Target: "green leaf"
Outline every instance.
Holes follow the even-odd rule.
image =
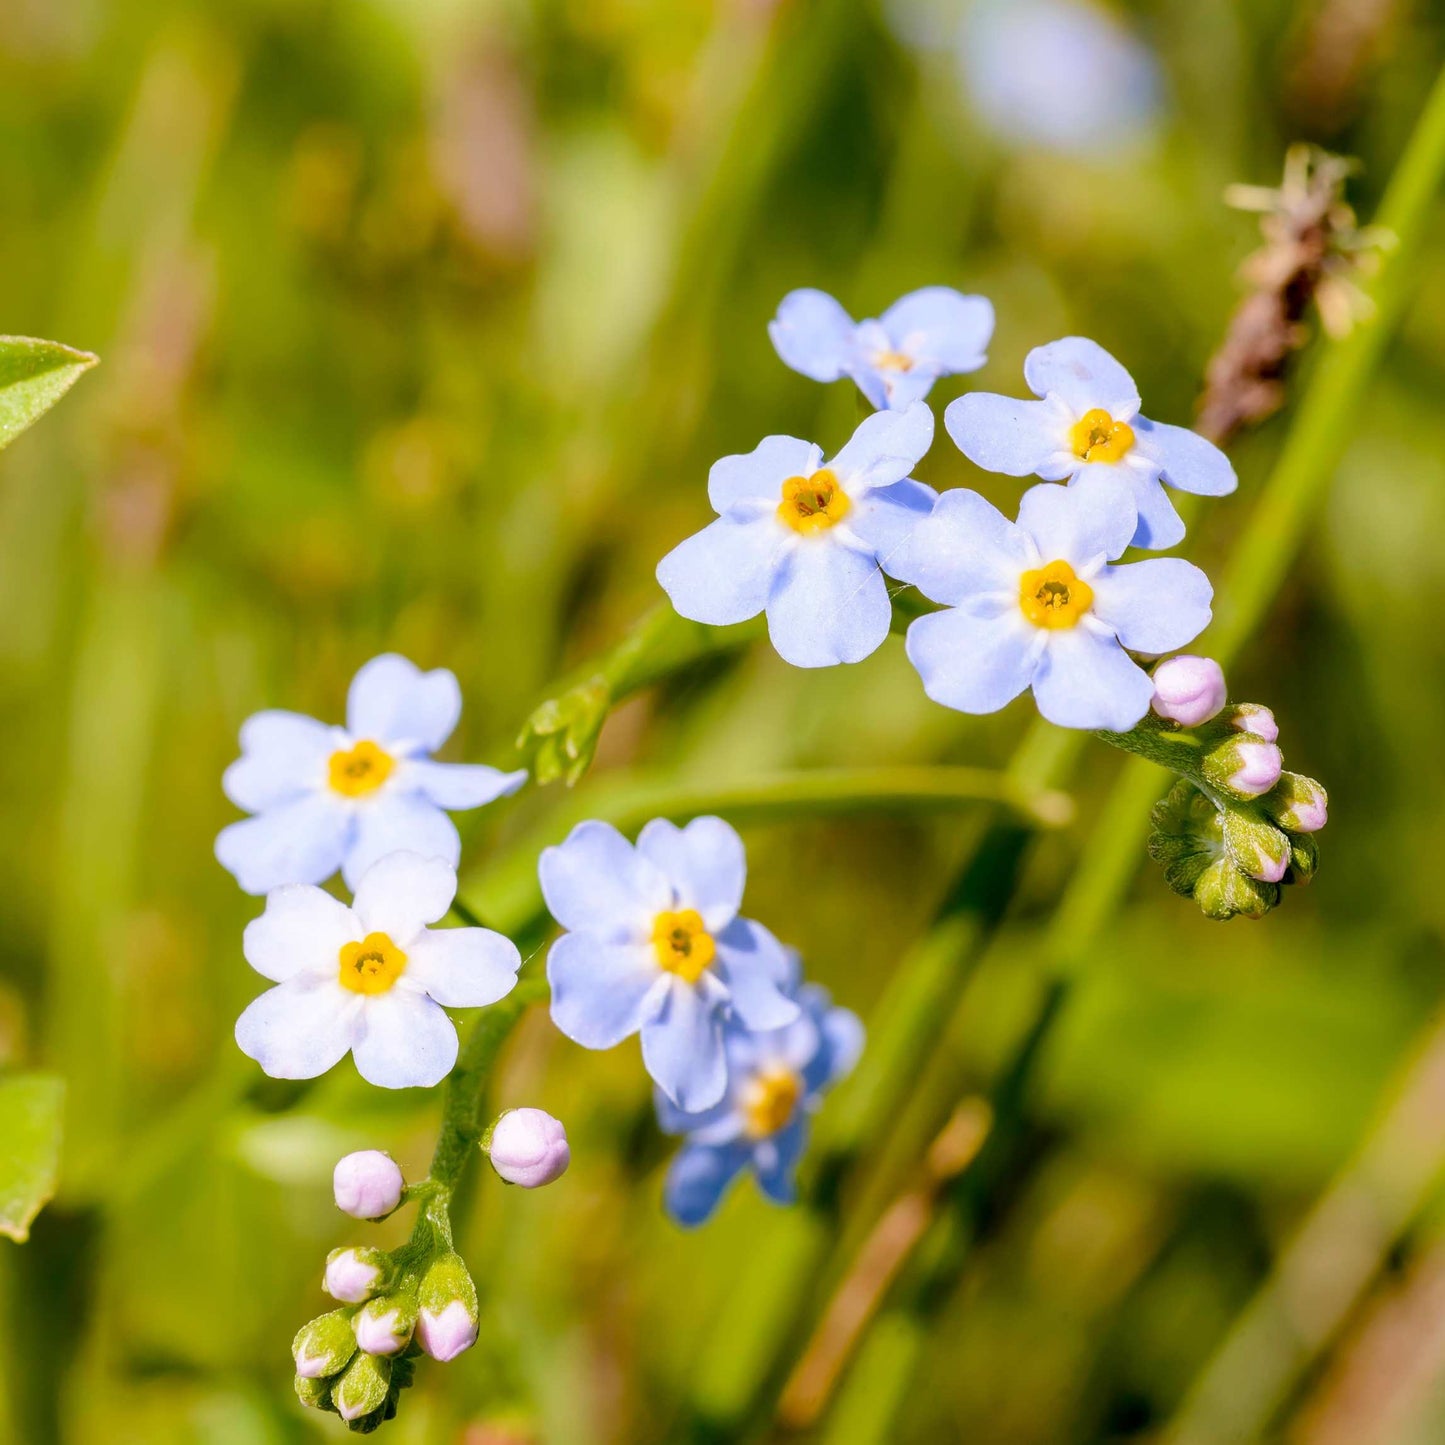
[[[95,355],[52,342],[24,337],[0,336],[0,450],[6,446],[60,399],[81,375],[99,361]]]
[[[34,1218],[55,1192],[59,1167],[64,1091],[64,1082],[57,1074],[11,1074],[0,1079],[0,1233],[24,1243]]]

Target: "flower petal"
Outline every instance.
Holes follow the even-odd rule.
[[[1201,435],[1187,428],[1154,422],[1137,416],[1132,422],[1138,450],[1160,468],[1166,483],[1181,490],[1202,495],[1219,496],[1231,493],[1237,488],[1237,475],[1227,456],[1216,446]]]
[[[828,464],[852,500],[859,500],[869,488],[887,486],[906,477],[928,451],[934,435],[934,418],[930,408],[920,400],[903,410],[879,411],[861,422],[848,442]]]
[[[703,1224],[712,1216],[729,1186],[749,1161],[751,1150],[747,1144],[735,1143],[722,1146],[691,1144],[679,1151],[669,1167],[664,1188],[664,1201],[666,1210],[678,1224],[690,1228]]]
[[[747,1029],[757,1031],[784,1028],[798,1018],[799,1006],[781,990],[791,971],[787,951],[765,927],[753,920],[739,917],[715,937],[719,966],[716,970],[729,990],[733,1012]]]
[[[591,819],[574,827],[562,844],[543,849],[537,866],[543,896],[551,915],[566,929],[584,930],[607,942],[642,942],[649,939],[654,915],[673,906],[673,890],[667,878],[610,824]]]
[[[312,793],[257,816],[226,826],[216,838],[215,855],[248,894],[263,894],[288,883],[321,883],[340,867],[353,827],[351,815],[326,793]]]
[[[783,482],[794,476],[811,474],[820,464],[821,450],[811,443],[789,436],[765,437],[750,453],[725,456],[712,465],[708,479],[708,495],[714,510],[722,517],[732,508],[749,505],[775,507],[780,500]]]
[[[1070,474],[1078,464],[1069,448],[1065,421],[1058,407],[1049,402],[1018,399],[990,393],[973,392],[957,398],[945,409],[945,426],[951,438],[968,459],[984,470],[1014,476],[1037,474],[1056,480]]]
[[[652,862],[672,885],[677,906],[696,908],[710,933],[716,933],[734,920],[741,903],[746,877],[746,854],[738,832],[720,818],[707,816],[694,819],[683,829],[666,819],[654,819],[643,828],[637,839],[637,851]]]
[[[246,925],[243,937],[243,953],[248,963],[262,976],[280,983],[298,974],[336,974],[342,945],[361,939],[363,931],[354,912],[322,889],[310,885],[290,884],[272,891],[267,897],[264,913]]]
[[[836,380],[842,375],[855,327],[852,319],[836,300],[821,290],[806,288],[790,292],[783,299],[774,318],[768,325],[769,335],[780,358],[790,368],[821,383]]]
[[[242,756],[227,768],[221,784],[227,798],[243,810],[254,813],[273,808],[325,784],[328,758],[335,749],[334,730],[314,719],[292,712],[270,709],[253,715],[244,722],[239,733]]]
[[[907,657],[918,672],[928,696],[943,705],[968,713],[981,714],[997,711],[1018,696],[1032,681],[1041,647],[1036,630],[1030,627],[1017,607],[989,618],[958,609],[930,614],[915,620],[908,629],[906,644]]]
[[[853,1070],[864,1046],[865,1032],[862,1022],[850,1009],[829,1006],[825,991],[817,990],[823,995],[819,1012],[821,1045],[804,1071],[805,1085],[810,1094],[817,1093],[844,1078]]]
[[[1116,485],[1087,477],[1072,485],[1042,484],[1030,488],[1021,499],[1017,525],[1032,537],[1043,561],[1065,560],[1078,568],[1123,554],[1136,528],[1137,512],[1132,493]]]
[[[939,495],[931,488],[910,478],[887,486],[869,490],[848,516],[847,524],[851,532],[871,548],[884,571],[898,575],[894,567],[906,567],[907,548],[919,526],[930,516]]]
[[[348,693],[347,728],[353,737],[373,739],[381,743],[411,743],[424,752],[434,752],[452,732],[461,713],[461,691],[455,675],[446,668],[423,672],[400,654],[383,654],[367,662],[354,677]]]
[[[859,661],[876,650],[887,637],[892,613],[886,584],[874,558],[823,536],[808,538],[790,552],[773,586],[766,608],[771,641],[784,660],[798,667],[818,667]]]
[[[425,926],[445,917],[455,896],[457,883],[455,868],[442,859],[403,850],[386,854],[366,870],[357,884],[352,909],[366,932],[385,932],[399,948],[408,949]]]
[[[1024,532],[976,492],[960,488],[942,493],[929,517],[918,525],[906,549],[889,560],[891,574],[918,587],[925,595],[937,602],[955,606],[989,594],[1003,594],[1011,603],[1017,596],[1020,575],[1035,560]]]
[[[389,992],[367,998],[361,1014],[361,1027],[352,1050],[358,1071],[367,1082],[382,1088],[430,1087],[440,1082],[451,1070],[459,1053],[456,1028],[442,1007],[414,989],[393,988]]]
[[[1188,644],[1203,631],[1211,619],[1212,586],[1206,574],[1196,566],[1180,558],[1156,558],[1120,566],[1105,567],[1094,581],[1093,613],[1115,632],[1123,646],[1132,650],[1159,654]]]
[[[1136,528],[1130,546],[1160,551],[1176,545],[1187,535],[1185,525],[1160,481],[1151,472],[1138,468],[1109,469],[1128,473],[1124,481],[1133,499],[1137,512]]]
[[[1039,396],[1056,396],[1072,409],[1077,417],[1096,407],[1108,411],[1115,420],[1130,421],[1140,408],[1140,398],[1135,383],[1123,366],[1097,343],[1083,337],[1067,337],[1032,350],[1025,360],[1024,371],[1027,384]]]
[[[343,879],[355,891],[371,866],[391,853],[403,851],[441,860],[455,869],[460,857],[460,837],[446,813],[422,796],[385,790],[356,808],[356,833],[342,865]]]
[[[727,1070],[720,1017],[701,989],[672,975],[659,1014],[643,1023],[641,1030],[642,1055],[646,1071],[669,1098],[687,1113],[709,1109],[723,1097],[727,1081]]]
[[[1147,713],[1153,693],[1152,682],[1112,638],[1103,637],[1083,625],[1050,635],[1032,684],[1038,708],[1046,719],[1062,727],[1127,731]]]
[[[754,1148],[755,1178],[764,1195],[778,1204],[792,1204],[796,1198],[796,1171],[808,1143],[808,1124],[806,1115],[797,1112],[786,1126]]]
[[[651,1012],[649,994],[662,975],[649,943],[607,944],[588,934],[568,933],[554,941],[547,959],[547,975],[551,990],[551,1018],[562,1033],[585,1048],[609,1049],[640,1029]]]
[[[727,625],[751,619],[765,608],[774,575],[793,540],[773,515],[761,515],[744,522],[721,518],[679,544],[658,563],[655,576],[680,616],[711,625]]]
[[[994,306],[984,297],[965,295],[949,287],[931,286],[906,294],[885,311],[880,320],[896,349],[916,362],[937,363],[940,370],[955,374],[976,370],[986,362],[986,350],[995,328]]]
[[[504,771],[486,765],[445,763],[424,759],[403,760],[398,769],[397,779],[400,790],[416,790],[437,807],[449,811],[464,810],[483,806],[519,790],[529,778],[527,770]]]
[[[261,995],[242,1012],[235,1027],[235,1039],[242,1052],[257,1062],[270,1077],[292,1079],[317,1077],[338,1063],[351,1047],[360,1011],[361,997],[342,989],[334,976],[328,980],[296,976]]]
[[[517,946],[501,934],[485,928],[468,927],[425,931],[408,945],[405,978],[417,985],[439,1004],[451,1008],[482,1007],[496,1002],[512,991],[522,961]]]

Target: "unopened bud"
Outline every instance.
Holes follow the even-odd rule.
[[[294,1387],[298,1400],[307,1407],[323,1410],[335,1410],[331,1398],[333,1382],[332,1378],[313,1378],[297,1374],[294,1379]]]
[[[386,1286],[390,1272],[390,1258],[381,1250],[363,1246],[353,1246],[334,1250],[328,1256],[323,1285],[327,1293],[343,1302],[357,1304],[366,1301]]]
[[[477,1340],[479,1311],[475,1285],[462,1260],[456,1254],[447,1254],[435,1261],[423,1276],[418,1295],[420,1309],[416,1329],[416,1338],[426,1353],[440,1362],[450,1361],[471,1347]]]
[[[1263,800],[1264,807],[1282,827],[1297,833],[1314,833],[1325,827],[1328,815],[1328,796],[1323,786],[1313,779],[1296,773],[1285,772]]]
[[[570,1152],[564,1127],[559,1121],[544,1111],[533,1108],[520,1108],[507,1111],[496,1121],[485,1144],[495,1171],[507,1182],[529,1188],[539,1187],[554,1181],[566,1171],[570,1161]]]
[[[1194,899],[1208,917],[1223,920],[1238,914],[1257,920],[1277,904],[1280,892],[1279,885],[1254,879],[1240,871],[1228,856],[1220,858],[1202,873],[1195,887]]]
[[[298,1332],[293,1341],[292,1351],[297,1374],[309,1379],[325,1378],[336,1374],[345,1367],[356,1351],[356,1340],[352,1329],[350,1309],[338,1309],[313,1319]]]
[[[374,1149],[349,1153],[335,1165],[333,1178],[335,1203],[340,1210],[356,1218],[370,1220],[384,1218],[399,1207],[405,1187],[405,1180],[399,1167],[389,1154]]]
[[[1220,721],[1225,722],[1234,731],[1251,733],[1269,743],[1277,742],[1279,731],[1277,721],[1269,708],[1259,704],[1246,703],[1235,705],[1228,709]]]
[[[1310,882],[1318,868],[1319,854],[1318,845],[1310,834],[1297,833],[1290,836],[1291,850],[1291,859],[1289,868],[1284,878],[1283,882],[1304,885]]]
[[[1290,841],[1284,833],[1250,811],[1229,809],[1222,818],[1222,834],[1226,850],[1237,867],[1251,878],[1268,883],[1278,883],[1283,879],[1291,861]]]
[[[1181,655],[1166,660],[1158,665],[1152,675],[1155,691],[1151,706],[1155,713],[1187,727],[1195,727],[1215,716],[1226,703],[1226,685],[1221,666],[1213,659],[1190,655]]]
[[[386,1401],[391,1380],[391,1361],[366,1353],[358,1353],[332,1390],[332,1400],[337,1412],[349,1423],[380,1409]]]
[[[354,1320],[355,1344],[369,1355],[386,1356],[397,1354],[409,1344],[415,1328],[417,1317],[417,1306],[414,1297],[398,1293],[380,1296],[369,1300],[356,1314]]]
[[[1203,760],[1203,772],[1211,784],[1239,799],[1250,800],[1272,789],[1281,775],[1282,755],[1277,745],[1253,734],[1241,733],[1219,743],[1206,754]]]

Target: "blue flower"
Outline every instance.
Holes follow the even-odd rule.
[[[385,653],[360,668],[349,689],[346,728],[334,727],[295,713],[272,710],[252,715],[241,728],[242,757],[225,772],[222,785],[229,800],[255,816],[225,827],[216,839],[215,854],[248,894],[263,894],[288,883],[320,884],[339,869],[352,890],[371,865],[384,855],[403,849],[457,866],[461,842],[446,810],[472,809],[516,791],[526,781],[526,771],[504,772],[487,766],[440,763],[429,757],[454,730],[462,705],[456,676],[444,669],[423,673],[403,657]]]
[[[1017,524],[1009,522],[981,496],[963,489],[945,493],[910,549],[907,579],[948,610],[921,616],[909,628],[905,647],[931,699],[969,714],[994,712],[1030,686],[1042,716],[1061,726],[1126,731],[1145,716],[1153,694],[1152,680],[1125,652],[1163,653],[1189,643],[1209,622],[1212,587],[1201,570],[1180,558],[1156,558],[1121,566],[1105,565],[1125,551],[1135,522],[1128,496],[1116,490],[1043,484],[1023,494]]]
[[[751,1029],[772,1029],[791,1023],[799,1009],[782,991],[790,972],[783,946],[760,924],[738,916],[746,874],[744,847],[735,831],[721,819],[704,816],[681,828],[660,818],[645,825],[634,847],[610,824],[592,820],[578,825],[561,845],[544,849],[539,862],[540,883],[548,908],[566,931],[552,946],[547,963],[553,1021],[564,1034],[586,1048],[607,1049],[640,1031],[644,1065],[652,1078],[679,1107],[693,1112],[711,1107],[722,1097],[727,1078],[722,1029],[730,1017]]]
[[[854,321],[834,298],[814,288],[796,290],[785,296],[768,328],[776,351],[786,365],[816,381],[830,382],[849,375],[875,408],[902,411],[925,397],[938,377],[975,371],[984,365],[994,326],[994,309],[985,297],[964,295],[948,287],[928,287],[901,297],[877,320]]]
[[[808,1116],[817,1109],[826,1090],[851,1070],[863,1046],[863,1026],[851,1011],[830,1005],[829,993],[815,985],[795,986],[793,990],[802,1013],[785,1028],[757,1033],[734,1027],[727,1030],[728,1086],[724,1097],[708,1112],[686,1114],[659,1093],[656,1102],[661,1126],[666,1132],[685,1135],[687,1140],[669,1168],[665,1188],[666,1209],[678,1223],[691,1228],[708,1220],[732,1181],[749,1166],[766,1197],[785,1205],[795,1198],[795,1171],[807,1144]]]
[[[866,419],[835,458],[825,464],[819,447],[791,437],[768,437],[750,454],[725,457],[711,467],[708,496],[720,518],[676,547],[658,565],[657,578],[682,617],[714,625],[736,624],[766,610],[770,636],[781,657],[798,667],[815,667],[858,661],[872,653],[887,636],[892,611],[881,567],[889,571],[919,521],[929,513],[937,494],[907,475],[932,444],[933,416],[921,401],[903,413],[881,412]]]
[[[1233,467],[1218,448],[1190,429],[1152,422],[1139,415],[1140,399],[1132,377],[1112,356],[1091,340],[1072,336],[1032,350],[1025,361],[1025,379],[1040,401],[1026,401],[985,393],[970,393],[954,401],[944,414],[948,432],[967,458],[987,470],[1020,477],[1032,473],[1046,479],[1110,484],[1130,499],[1137,518],[1131,544],[1152,549],[1172,547],[1185,537],[1185,527],[1160,483],[1192,493],[1215,496],[1231,493],[1238,483]]]

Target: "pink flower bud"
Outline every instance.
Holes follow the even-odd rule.
[[[1257,704],[1241,704],[1233,710],[1229,723],[1234,730],[1251,733],[1270,743],[1277,742],[1279,731],[1277,722],[1270,708]]]
[[[380,1219],[393,1212],[400,1204],[405,1186],[404,1178],[399,1167],[389,1154],[374,1149],[349,1153],[335,1165],[333,1179],[335,1203],[340,1210],[356,1218],[368,1220]]]
[[[423,1309],[419,1315],[416,1334],[422,1349],[436,1361],[445,1362],[452,1360],[474,1345],[478,1336],[478,1322],[463,1300],[454,1299],[438,1312]]]
[[[359,1247],[349,1247],[332,1251],[328,1258],[323,1282],[326,1292],[338,1300],[347,1303],[362,1303],[378,1291],[385,1282],[386,1258],[377,1250]]]
[[[506,1111],[497,1121],[492,1132],[488,1150],[493,1168],[507,1182],[531,1188],[549,1184],[565,1172],[570,1161],[570,1152],[564,1128],[559,1120],[533,1107]]]
[[[1215,716],[1225,706],[1226,686],[1222,668],[1213,659],[1189,655],[1180,655],[1161,662],[1152,675],[1155,691],[1152,706],[1155,713],[1187,727],[1197,726]]]
[[[416,1324],[417,1315],[415,1303],[396,1294],[372,1299],[355,1315],[353,1323],[356,1343],[367,1355],[388,1356],[397,1354],[409,1344]]]
[[[1234,755],[1238,765],[1228,780],[1230,787],[1241,796],[1254,797],[1271,790],[1279,780],[1282,770],[1282,754],[1277,744],[1260,741],[1243,741],[1236,745]]]

